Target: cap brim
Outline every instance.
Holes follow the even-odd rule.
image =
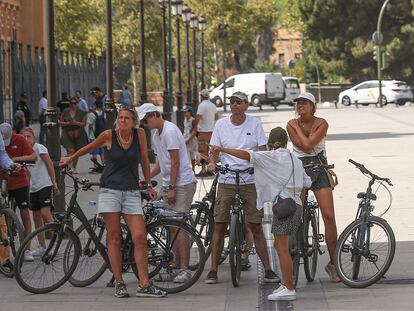
[[[299,97],[295,99],[292,101],[296,102],[300,100],[303,100],[308,101],[312,103],[314,102],[308,98],[304,97]]]

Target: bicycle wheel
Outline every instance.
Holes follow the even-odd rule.
[[[205,252],[206,260],[210,256],[211,250],[211,245],[212,237],[214,230],[214,218],[212,212],[209,210],[207,205],[196,203],[197,204],[192,204],[191,208],[192,216],[190,219],[190,224],[195,228],[199,235],[202,241],[205,248]]]
[[[157,286],[168,293],[178,293],[192,286],[199,278],[204,270],[205,258],[205,252],[203,244],[195,229],[188,224],[182,221],[170,219],[163,219],[147,225],[147,237],[148,265],[149,277],[153,279]],[[133,263],[132,270],[138,278],[137,266]],[[196,267],[193,271],[189,269],[189,266]],[[133,252],[131,252],[131,257],[133,256]]]
[[[305,214],[304,226],[303,230],[304,234],[304,243],[303,248],[304,252],[303,256],[304,266],[304,270],[306,278],[309,282],[313,281],[315,277],[317,266],[319,246],[319,235],[317,222],[315,214],[307,212]]]
[[[229,247],[229,259],[231,278],[234,288],[239,286],[241,270],[241,245],[243,241],[242,231],[242,226],[239,221],[238,215],[232,213],[231,218],[230,228]]]
[[[2,245],[9,248],[9,259],[10,263],[14,263],[16,257],[17,251],[20,245],[24,238],[23,227],[18,218],[16,214],[10,209],[4,209],[0,211],[0,217],[2,217],[5,227],[1,234]],[[14,269],[10,266],[11,267],[0,265],[0,272],[7,277],[13,277],[14,273]]]
[[[293,273],[292,280],[294,288],[296,288],[298,282],[300,263],[301,251],[300,253],[301,248],[302,232],[302,224],[300,224],[299,228],[296,234],[296,236],[290,236],[289,241],[289,248],[292,260],[293,266]]]
[[[396,243],[393,231],[389,224],[384,219],[374,216],[370,216],[366,223],[362,223],[360,219],[354,221],[344,230],[337,242],[335,264],[342,282],[351,287],[357,288],[361,288],[369,286],[377,282],[388,270],[392,262],[395,252]]]
[[[78,262],[81,250],[80,242],[72,228],[66,227],[63,233],[61,231],[61,224],[49,224],[34,231],[24,239],[17,253],[15,264],[15,276],[18,283],[24,290],[36,294],[43,294],[55,290],[64,284],[71,276],[75,269]],[[24,261],[24,252],[31,242],[32,249],[36,248],[42,255],[35,256],[33,262]],[[66,247],[69,242],[73,245],[70,248]],[[63,264],[66,257],[67,264]]]
[[[73,286],[79,287],[83,287],[93,284],[106,270],[108,265],[104,258],[101,255],[96,245],[93,241],[86,229],[85,225],[82,224],[77,228],[75,232],[80,241],[81,247],[81,251],[79,261],[77,266],[69,281]],[[102,245],[106,246],[106,240],[107,232],[103,220],[96,216],[88,221],[89,225],[91,226]],[[70,257],[64,259],[64,264],[66,265],[66,269],[69,270],[68,264],[70,264]],[[73,246],[70,240],[65,247],[69,249]],[[65,252],[65,254],[70,254],[70,252]]]

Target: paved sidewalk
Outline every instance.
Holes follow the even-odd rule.
[[[414,254],[414,211],[411,205],[413,188],[413,170],[410,165],[414,148],[413,139],[414,133],[413,106],[402,107],[388,106],[383,109],[377,109],[373,107],[341,107],[337,109],[328,108],[318,110],[318,114],[327,119],[330,125],[327,143],[329,161],[335,164],[335,171],[339,177],[340,183],[334,193],[338,235],[354,218],[358,202],[356,198],[357,192],[364,191],[368,180],[346,160],[351,158],[366,165],[373,172],[381,176],[389,177],[395,185],[391,190],[393,197],[392,207],[384,217],[388,220],[394,231],[398,243],[393,263],[384,280],[366,289],[351,289],[342,284],[330,283],[324,269],[328,259],[327,253],[319,257],[317,279],[311,283],[306,282],[301,266],[297,302],[268,302],[265,297],[274,289],[274,285],[260,284],[260,268],[256,266],[255,256],[251,257],[252,269],[242,273],[242,282],[239,288],[233,288],[229,279],[229,267],[227,262],[220,266],[219,283],[215,285],[204,285],[204,279],[209,267],[208,261],[203,275],[197,283],[187,291],[158,300],[133,298],[120,300],[113,297],[113,289],[104,287],[110,275],[105,273],[93,286],[85,288],[75,288],[67,284],[55,292],[45,295],[32,295],[21,290],[13,279],[7,279],[0,275],[0,311],[13,310],[100,310],[241,310],[413,310],[414,300],[414,266],[411,261]],[[294,116],[293,109],[281,106],[275,113],[272,108],[267,107],[262,111],[252,108],[250,114],[260,118],[267,134],[275,125],[285,127],[287,121]],[[96,200],[97,192],[81,192],[79,198],[80,205],[85,207],[86,213],[93,214],[95,207],[87,205],[89,200]],[[88,155],[80,160],[79,176],[97,180],[99,175],[87,174],[89,166]],[[375,212],[379,212],[387,207],[387,193],[379,189]],[[126,276],[131,294],[137,285],[132,274]],[[200,199],[205,193],[200,181],[194,200]],[[271,254],[277,271],[277,257],[271,248]],[[205,179],[205,184],[208,189],[212,179]],[[269,236],[269,247],[272,242]]]

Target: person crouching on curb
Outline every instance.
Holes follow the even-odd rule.
[[[303,187],[311,187],[311,181],[304,170],[301,161],[286,149],[288,139],[286,131],[280,127],[272,129],[270,133],[267,145],[269,151],[248,151],[212,146],[212,152],[221,152],[229,154],[238,158],[250,161],[253,165],[255,174],[255,184],[257,192],[257,204],[258,208],[263,208],[265,203],[274,201],[277,196],[284,198],[294,198],[297,208],[295,214],[289,217],[280,220],[274,214],[273,218],[272,231],[274,237],[274,246],[278,254],[283,277],[280,286],[276,289],[268,296],[268,300],[296,300],[296,292],[293,285],[293,265],[288,245],[289,237],[296,234],[301,222],[302,211],[300,195]],[[292,163],[295,167],[292,171]]]

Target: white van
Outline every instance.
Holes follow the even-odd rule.
[[[285,90],[285,94],[284,99],[278,104],[287,104],[290,106],[294,106],[294,104],[293,100],[299,96],[300,92],[300,87],[299,80],[295,77],[283,77],[284,84]]]
[[[284,99],[285,95],[284,89],[285,89],[283,78],[280,73],[249,73],[243,74],[234,75],[226,79],[225,83],[226,89],[226,103],[229,103],[230,96],[238,90],[247,94],[249,103],[255,106],[260,106],[265,103],[274,104],[275,105]],[[223,105],[224,91],[224,85],[223,83],[211,91],[210,95],[210,99],[219,107]]]

